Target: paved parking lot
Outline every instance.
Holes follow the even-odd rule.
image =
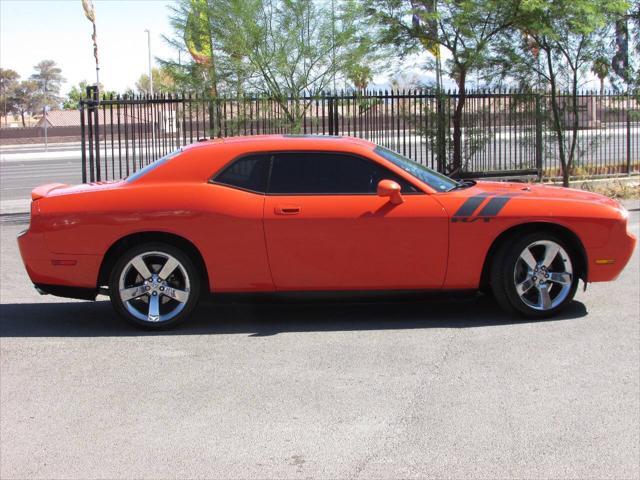
[[[0,315],[0,478],[475,478],[638,478],[640,474],[640,275],[638,251],[623,274],[615,283],[591,285],[562,317],[550,321],[527,322],[505,316],[489,298],[421,300],[413,299],[367,303],[322,303],[204,304],[190,323],[166,333],[141,333],[120,322],[106,301],[92,303],[37,296],[22,269],[14,238],[23,225],[10,219],[2,224],[1,242]],[[638,201],[630,205],[633,228],[638,232]]]

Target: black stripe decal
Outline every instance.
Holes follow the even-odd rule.
[[[478,195],[468,198],[461,206],[454,215],[454,217],[468,217],[472,215],[474,211],[478,208],[489,194],[487,193],[483,193]]]
[[[477,216],[480,217],[491,217],[496,216],[509,201],[513,197],[509,196],[498,196],[491,199],[480,211]]]

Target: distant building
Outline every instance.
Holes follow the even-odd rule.
[[[80,115],[78,110],[52,110],[48,112],[47,111],[46,121],[43,115],[36,125],[37,127],[44,128],[46,122],[48,128],[55,127],[80,127]]]

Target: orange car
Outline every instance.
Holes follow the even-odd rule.
[[[38,187],[32,193],[30,228],[18,237],[21,254],[30,278],[40,292],[73,298],[94,299],[99,292],[108,294],[117,312],[136,325],[153,328],[171,325],[190,315],[204,292],[381,291],[420,290],[491,290],[500,304],[509,311],[534,318],[553,315],[572,300],[580,278],[586,283],[615,280],[632,255],[636,240],[627,228],[627,212],[617,203],[601,195],[551,186],[477,181],[456,182],[385,148],[357,138],[285,136],[240,137],[197,143],[174,152],[121,181],[73,186],[55,184]]]

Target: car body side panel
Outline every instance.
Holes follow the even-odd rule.
[[[168,183],[139,186],[124,186],[119,189],[87,194],[85,199],[77,196],[59,196],[42,200],[39,223],[45,232],[44,236],[48,250],[56,254],[91,255],[103,256],[112,245],[123,237],[140,232],[165,232],[185,238],[199,250],[208,268],[210,285],[218,291],[269,291],[273,289],[266,253],[262,220],[264,196],[205,183],[195,184]],[[92,273],[97,280],[98,271]]]
[[[448,251],[448,218],[441,205],[428,194],[405,195],[403,204],[393,205],[388,199],[372,195],[318,195],[301,196],[289,195],[267,196],[265,206],[265,232],[274,282],[278,290],[291,291],[304,290],[411,289],[440,289],[444,280]],[[279,210],[288,206],[300,210],[296,215],[277,214]]]
[[[627,252],[636,242],[626,235],[626,222],[621,217],[622,213],[614,202],[598,195],[553,187],[530,186],[492,182],[479,182],[478,186],[456,192],[436,195],[451,217],[450,258],[444,288],[453,289],[478,288],[485,259],[493,243],[503,232],[521,225],[533,223],[560,226],[577,236],[585,249],[588,265],[588,281],[600,281],[610,278],[615,270],[620,271],[628,261]],[[617,266],[596,264],[595,259],[602,258],[603,248],[607,251],[617,251]],[[493,199],[501,199],[493,201],[494,208],[487,207]]]

